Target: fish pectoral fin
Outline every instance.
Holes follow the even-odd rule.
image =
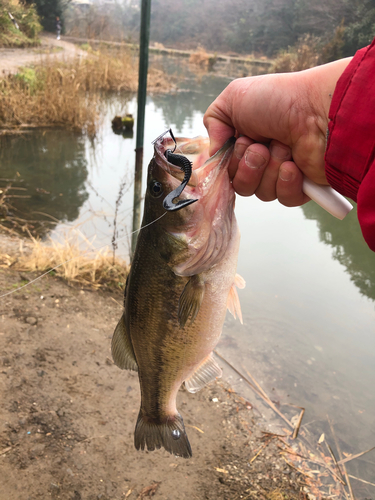
[[[130,337],[126,329],[124,315],[123,315],[117,325],[113,335],[111,344],[112,356],[115,364],[120,368],[129,370],[138,371],[138,367]]]
[[[182,329],[190,318],[190,322],[193,323],[198,313],[202,303],[204,295],[205,287],[204,281],[200,275],[193,275],[187,283],[181,295],[179,301],[178,312],[178,316],[179,324]]]
[[[211,353],[202,363],[194,373],[194,374],[185,381],[185,386],[188,391],[192,393],[198,392],[200,390],[207,384],[212,381],[222,376],[222,370],[214,359]]]
[[[236,288],[243,289],[245,286],[245,280],[238,274],[236,274],[234,281],[229,293],[227,301],[227,308],[236,320],[237,315],[242,325],[243,323],[242,313],[238,294]]]

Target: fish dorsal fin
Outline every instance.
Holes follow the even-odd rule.
[[[112,338],[111,348],[112,352],[112,356],[115,364],[120,368],[129,370],[138,371],[138,367],[130,337],[126,329],[124,315],[123,315],[117,325]]]
[[[227,301],[227,307],[230,312],[234,318],[238,317],[242,325],[243,323],[242,313],[238,294],[236,288],[243,289],[245,286],[245,280],[238,274],[236,274],[234,281],[229,293]]]
[[[203,300],[205,288],[204,281],[199,275],[195,275],[188,281],[179,299],[178,316],[180,326],[182,329],[190,318],[190,322],[193,323],[198,313]]]
[[[185,381],[185,386],[188,391],[192,393],[198,392],[200,390],[207,384],[212,381],[222,376],[222,370],[213,358],[212,352],[202,363],[194,373],[194,374]]]

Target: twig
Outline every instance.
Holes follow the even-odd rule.
[[[250,464],[254,462],[256,459],[266,447],[269,443],[269,441],[267,442],[263,445],[261,447],[254,457],[250,460]]]
[[[327,419],[333,436],[340,461],[342,460],[342,456],[341,449],[334,430],[333,425],[328,415],[327,414]],[[350,481],[345,465],[346,464],[342,464],[346,481],[347,483],[351,500],[355,500],[355,499]]]
[[[189,427],[194,429],[203,434],[204,434],[204,431],[199,428],[198,427],[193,425],[185,424],[186,427]]]
[[[314,477],[305,472],[300,469],[299,469],[292,464],[283,456],[284,461],[288,464],[288,466],[292,468],[302,474],[310,478],[311,479]]]
[[[375,487],[375,484],[362,479],[352,475],[348,474],[349,477],[358,481],[362,482],[362,483],[370,485]]]
[[[118,305],[122,308],[123,308],[123,305],[118,302],[117,300],[112,297],[110,297],[111,299],[112,300]]]
[[[301,408],[299,407],[301,410],[301,412],[295,428],[293,434],[292,439],[296,439],[298,436],[298,435],[302,421],[305,412],[305,408]]]
[[[337,462],[336,458],[330,445],[329,445],[326,440],[325,443],[330,454],[338,472],[339,472],[340,479],[341,485],[342,483],[345,487],[347,484],[344,479],[343,475],[339,466]]]
[[[291,429],[295,429],[293,425],[276,407],[263,390],[251,375],[247,372],[249,376],[250,376],[254,383],[250,382],[247,378],[220,354],[214,349],[214,353],[220,358],[238,374],[253,390],[256,394],[264,400],[287,424]]]
[[[118,195],[115,204],[114,226],[112,240],[111,239],[113,251],[113,264],[115,264],[115,256],[116,250],[118,247],[117,241],[118,237],[117,230],[117,221],[118,211],[121,204],[124,191],[126,184],[126,179],[125,180],[124,178],[120,184]]]
[[[351,456],[341,460],[337,463],[340,465],[342,465],[350,461],[360,457],[366,454],[375,449],[375,446],[363,452]]]
[[[9,447],[8,447],[0,451],[0,456],[5,454],[12,449],[12,446],[11,446]]]

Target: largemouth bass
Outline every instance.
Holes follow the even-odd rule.
[[[125,289],[124,312],[115,330],[112,340],[112,353],[115,364],[120,368],[138,371],[141,390],[141,406],[135,430],[135,448],[153,450],[163,447],[170,453],[187,458],[193,456],[182,418],[176,407],[177,393],[183,381],[187,390],[194,393],[221,375],[221,369],[211,355],[221,334],[227,308],[242,321],[241,312],[236,287],[244,288],[244,280],[236,274],[240,236],[234,212],[235,193],[228,175],[228,167],[235,142],[232,138],[213,157],[208,158],[208,138],[178,139],[176,152],[192,162],[191,176],[178,199],[186,205],[179,210],[166,211],[162,201],[180,185],[185,175],[180,168],[167,160],[166,155],[174,144],[172,139],[164,137],[154,143],[154,156],[149,165],[143,220]]]

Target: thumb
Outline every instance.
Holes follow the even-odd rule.
[[[217,152],[225,143],[227,140],[235,135],[235,128],[230,119],[218,106],[216,101],[213,102],[207,110],[204,116],[203,121],[208,133],[210,141],[209,155],[211,156]]]

